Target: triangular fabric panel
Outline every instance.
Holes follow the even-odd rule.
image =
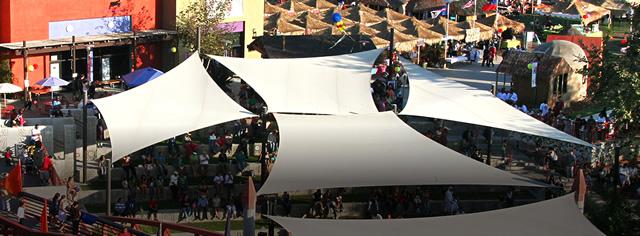
[[[217,86],[204,68],[198,55],[194,54],[175,68],[155,79],[135,88],[109,97],[92,100],[103,116],[109,131],[112,148],[112,157],[115,162],[124,156],[153,144],[184,133],[233,120],[256,116],[239,105]]]
[[[514,108],[487,91],[477,89],[446,78],[424,69],[403,59],[403,64],[408,75],[410,89],[407,104],[399,114],[404,115],[421,116],[454,121],[485,126],[540,136],[587,146],[590,144],[552,127]]]
[[[568,235],[597,236],[604,235],[579,212],[573,199],[573,194],[569,194],[562,197],[522,206],[485,212],[451,216],[403,219],[347,220],[315,219],[305,219],[285,217],[267,216],[282,226],[293,235],[316,236],[372,236],[409,235],[476,236],[515,235],[524,236],[563,236]]]
[[[351,114],[372,113],[377,112],[370,90],[371,69],[374,62],[382,50],[372,50],[358,53],[335,56],[307,58],[281,59],[251,59],[210,56],[221,63],[245,81],[264,99],[270,112],[321,114]]]
[[[288,191],[324,188],[378,186],[419,185],[501,185],[524,186],[547,186],[535,181],[499,170],[460,154],[427,138],[407,125],[392,112],[370,114],[325,116],[274,114],[281,134],[277,159],[265,183],[259,190],[259,194],[267,194]]]

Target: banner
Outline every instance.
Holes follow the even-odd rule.
[[[480,30],[477,28],[472,28],[474,29],[469,29],[465,30],[466,38],[465,36],[465,41],[468,42],[475,42],[479,41],[480,37]]]
[[[536,74],[538,63],[539,62],[531,62],[532,66],[531,70],[532,70],[531,87],[534,88],[536,87]]]

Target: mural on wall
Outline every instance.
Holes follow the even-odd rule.
[[[114,17],[109,17],[89,19],[75,20],[67,21],[49,22],[49,39],[68,38],[74,36],[82,36],[97,35],[119,33],[131,32],[132,29],[131,16],[116,16]]]

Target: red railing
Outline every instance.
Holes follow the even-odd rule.
[[[209,231],[199,228],[186,225],[167,222],[162,222],[162,228],[165,229],[183,232],[188,233],[193,233],[193,235],[204,236],[224,236],[224,234]],[[131,218],[112,216],[106,216],[102,217],[112,221],[128,223],[136,225],[144,225],[158,227],[161,223],[160,221],[155,221],[136,218]]]

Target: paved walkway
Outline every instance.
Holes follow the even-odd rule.
[[[443,76],[448,77],[454,80],[478,89],[487,90],[491,89],[491,85],[495,85],[496,75],[495,71],[497,67],[502,60],[502,58],[498,56],[495,67],[482,67],[480,63],[464,64],[466,63],[458,63],[448,66],[448,69],[436,68],[428,68],[428,70]],[[499,87],[502,88],[504,78],[502,72],[499,77]],[[511,80],[511,76],[506,76],[506,84],[509,88]]]

